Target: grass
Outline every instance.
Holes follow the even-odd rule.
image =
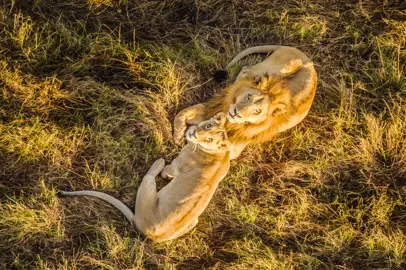
[[[399,269],[406,269],[406,41],[405,4],[401,1],[227,1],[127,1],[73,0],[3,1],[0,8],[0,269]],[[316,97],[309,116],[296,127],[275,137],[271,142],[249,146],[238,160],[233,161],[229,174],[220,185],[211,203],[192,232],[171,242],[153,244],[128,225],[123,216],[110,206],[92,198],[57,199],[56,190],[65,188],[102,190],[133,206],[139,182],[154,160],[163,156],[169,163],[181,148],[172,143],[172,123],[174,115],[183,108],[206,100],[223,87],[210,79],[215,70],[223,68],[238,52],[247,47],[261,44],[283,44],[298,47],[313,59],[320,77]],[[231,72],[234,77],[242,66],[260,61],[260,56],[243,59]],[[158,187],[166,183],[158,178]]]

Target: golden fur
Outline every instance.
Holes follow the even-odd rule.
[[[277,117],[272,117],[271,110],[268,111],[269,117],[264,121],[260,123],[246,123],[240,124],[228,122],[226,124],[227,133],[232,144],[237,143],[244,143],[248,141],[256,143],[268,140],[272,135],[276,134],[281,123],[288,122],[294,110],[292,103],[290,92],[286,89],[285,82],[278,77],[274,78],[265,77],[261,82],[267,81],[267,85],[258,86],[272,98],[270,99],[276,103],[283,102],[287,103],[288,112]],[[212,114],[216,114],[222,111],[228,111],[228,109],[233,102],[235,96],[243,94],[245,90],[257,86],[251,78],[243,78],[226,88],[220,93],[214,96],[207,104],[205,113],[208,118]]]
[[[291,47],[279,47],[274,53],[262,62],[252,67],[245,67],[235,82],[222,90],[205,104],[200,104],[184,109],[175,118],[174,139],[178,142],[181,136],[180,132],[186,128],[186,124],[207,119],[219,112],[228,113],[228,120],[226,127],[231,145],[231,159],[237,158],[248,143],[256,143],[269,140],[276,134],[292,127],[302,121],[307,114],[313,101],[317,85],[317,75],[312,63],[303,52]],[[257,121],[244,122],[245,116],[236,109],[241,105],[239,100],[250,91],[258,91],[264,95],[269,103],[262,112],[266,116]],[[240,123],[229,122],[235,117],[230,116],[232,110],[238,116]]]
[[[101,192],[89,191],[59,192],[63,195],[87,195],[100,198],[112,204],[120,210],[132,224],[147,237],[158,242],[174,239],[188,232],[198,223],[198,219],[209,203],[219,183],[225,176],[229,170],[230,162],[229,148],[230,146],[224,126],[226,118],[222,112],[212,118],[188,129],[186,136],[190,143],[185,146],[171,164],[165,167],[165,163],[163,159],[156,160],[143,179],[137,193],[135,214],[126,206],[115,198]],[[157,193],[155,179],[160,172],[163,178],[173,178],[170,182]]]

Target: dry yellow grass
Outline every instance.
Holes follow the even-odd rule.
[[[406,6],[403,1],[228,1],[194,1],[60,0],[16,1],[2,1],[0,12],[0,269],[332,269],[405,269],[406,265]],[[209,79],[215,70],[222,68],[241,50],[251,45],[281,44],[299,47],[314,60],[319,76],[319,84],[314,104],[308,117],[296,127],[279,135],[271,142],[249,147],[238,160],[232,161],[232,167],[196,228],[186,236],[167,243],[154,244],[139,235],[113,207],[92,198],[57,198],[55,190],[65,188],[102,190],[133,206],[139,181],[154,160],[161,156],[170,161],[180,149],[172,143],[171,123],[176,112],[185,107],[206,100],[223,86]],[[234,77],[243,65],[260,61],[259,56],[247,58],[231,70]]]

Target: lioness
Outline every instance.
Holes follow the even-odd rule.
[[[235,82],[222,90],[206,103],[192,106],[181,111],[175,116],[174,125],[174,141],[179,143],[188,124],[194,124],[209,118],[219,112],[226,112],[228,121],[226,127],[231,144],[230,151],[231,160],[237,158],[245,147],[250,143],[256,143],[269,140],[276,134],[293,127],[302,121],[308,113],[315,95],[317,84],[317,75],[312,62],[304,53],[295,48],[276,45],[251,47],[243,51],[234,58],[227,67],[228,68],[242,58],[253,53],[259,53],[274,52],[262,62],[251,67],[244,67]]]
[[[171,164],[164,168],[165,163],[162,158],[155,161],[143,179],[138,190],[136,199],[135,214],[124,204],[110,195],[94,191],[82,191],[70,192],[60,191],[60,195],[87,195],[97,197],[110,203],[120,210],[131,224],[135,224],[137,229],[150,239],[157,242],[174,239],[188,232],[198,223],[198,219],[209,203],[219,183],[228,172],[230,164],[229,150],[230,144],[224,126],[226,119],[225,113],[220,113],[209,120],[202,122],[196,126],[191,126],[186,133],[186,138],[189,142],[181,151]],[[161,171],[164,178],[173,178],[171,182],[157,192],[155,178]]]

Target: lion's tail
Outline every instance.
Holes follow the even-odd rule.
[[[127,220],[132,224],[133,224],[134,220],[134,213],[123,203],[117,199],[107,194],[101,192],[85,190],[83,191],[74,191],[70,192],[66,191],[59,191],[59,194],[65,196],[91,196],[99,198],[111,204],[124,214]]]
[[[241,59],[248,55],[256,53],[269,53],[274,51],[282,47],[282,45],[264,45],[262,46],[257,46],[248,48],[239,53],[237,56],[235,56],[233,60],[227,65],[225,70],[218,70],[213,76],[215,80],[219,82],[223,82],[227,80],[228,76],[228,70],[237,62]]]
[[[283,46],[281,45],[266,45],[262,46],[258,46],[252,47],[246,49],[241,52],[236,56],[234,58],[227,66],[226,68],[227,70],[233,66],[236,62],[248,55],[256,53],[269,53],[274,51]]]

